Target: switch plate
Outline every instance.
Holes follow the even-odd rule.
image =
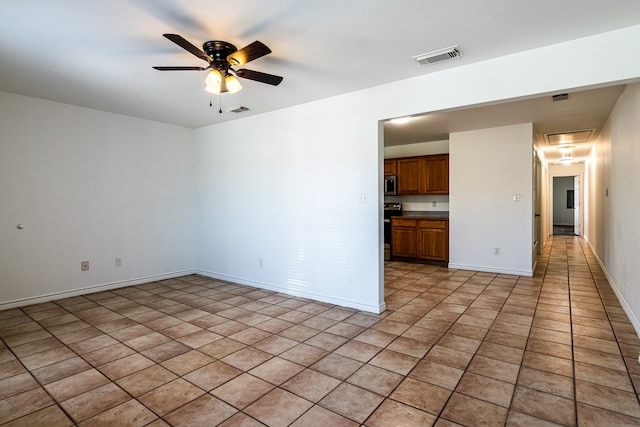
[[[122,257],[116,257],[115,260],[115,266],[118,267],[122,266]]]
[[[494,255],[500,255],[500,249],[501,248],[498,247],[494,248]]]
[[[513,194],[513,201],[517,202],[521,202],[522,200],[522,195],[520,194]]]
[[[358,202],[361,203],[368,203],[368,193],[366,192],[361,192],[359,195]]]
[[[81,271],[89,271],[89,261],[81,261]]]

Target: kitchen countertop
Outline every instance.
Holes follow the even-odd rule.
[[[402,217],[414,217],[435,218],[449,218],[449,211],[402,211]]]

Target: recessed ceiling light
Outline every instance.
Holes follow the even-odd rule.
[[[397,118],[390,120],[391,123],[398,124],[404,124],[410,121],[412,118],[411,116],[408,116],[404,117]]]

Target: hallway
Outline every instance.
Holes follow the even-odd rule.
[[[235,426],[427,426],[640,425],[640,406],[636,392],[640,385],[640,341],[586,244],[578,237],[553,237],[544,249],[534,277],[508,276],[389,261],[385,267],[387,312],[377,315],[194,275],[0,311],[0,426],[125,425],[129,426],[206,425]]]

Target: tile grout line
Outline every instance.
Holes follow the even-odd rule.
[[[22,360],[6,342],[3,338],[0,338],[5,346],[21,365],[30,376],[47,395],[51,400],[54,403],[45,407],[46,408],[50,406],[57,406],[68,418],[74,425],[79,424],[74,419],[58,401],[54,397],[40,380],[34,376],[32,370],[26,367]],[[37,320],[33,318],[30,314],[26,312],[21,308],[17,308],[32,321],[36,323],[55,338],[68,349],[78,356],[79,355],[56,337],[44,326]],[[39,409],[24,414],[9,421],[12,422],[41,410]]]
[[[591,276],[594,283],[594,286],[607,315],[607,319],[610,325],[619,351],[629,380],[635,396],[640,405],[640,396],[638,396],[638,391],[631,376],[631,373],[629,368],[626,364],[624,353],[620,345],[620,342],[613,326],[609,311],[606,304],[601,291],[600,286],[598,286],[597,281],[595,277],[591,263],[589,263],[585,254],[585,259]],[[584,254],[584,246],[582,242],[579,242],[579,244],[583,254]],[[640,363],[640,356],[638,356],[638,363]],[[607,279],[608,286],[611,286]],[[617,301],[617,295],[616,298]]]
[[[548,262],[551,256],[551,249],[549,255],[545,256],[546,261],[544,272],[541,273],[542,276],[540,284],[538,285],[538,295],[536,301],[535,307],[526,341],[524,347],[518,370],[518,373],[507,411],[507,416],[505,420],[505,425],[507,424],[509,417],[509,412],[520,412],[512,408],[520,378],[524,361],[527,351],[533,326],[533,322],[538,309],[538,305],[541,297],[542,291],[549,266]],[[540,419],[540,418],[536,416],[534,417]],[[520,386],[526,388],[525,386]]]
[[[573,327],[573,313],[571,279],[571,270],[569,262],[569,250],[566,239],[564,240],[565,250],[567,254],[567,280],[569,311],[571,345],[572,365],[571,363],[573,380],[573,395],[574,417],[575,426],[579,426],[578,411],[577,386],[576,368],[574,336]],[[555,245],[555,238],[554,243]],[[585,261],[586,263],[586,256]]]

